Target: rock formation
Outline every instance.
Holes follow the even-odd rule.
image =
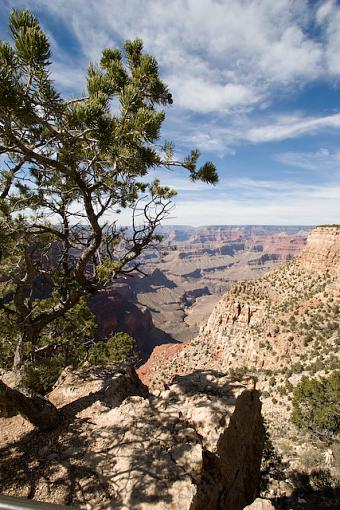
[[[225,292],[238,280],[252,280],[263,275],[278,264],[291,259],[297,255],[305,245],[308,231],[308,227],[252,226],[212,226],[195,228],[181,227],[164,227],[164,249],[160,255],[156,253],[148,253],[143,260],[143,270],[150,276],[132,278],[126,281],[134,296],[134,302],[151,310],[154,323],[158,330],[158,344],[168,343],[171,338],[176,341],[186,341],[197,335],[201,324],[207,320],[213,308]],[[150,339],[145,339],[146,344],[150,344]]]
[[[250,505],[244,508],[244,510],[275,510],[275,508],[269,500],[259,498],[255,498],[257,499]]]
[[[38,500],[75,505],[85,509],[154,510],[223,510],[241,510],[257,496],[264,434],[259,396],[253,385],[228,380],[223,374],[210,370],[200,371],[184,377],[177,377],[169,388],[156,395],[149,395],[133,373],[122,367],[90,367],[74,372],[66,369],[48,398],[62,409],[65,417],[64,425],[54,433],[44,434],[32,433],[5,450],[0,450],[2,469],[0,490],[6,494],[33,498]]]
[[[171,346],[156,350],[145,366],[140,368],[140,373],[145,382],[156,387],[169,380],[177,373],[186,373],[194,369],[207,366],[222,370],[234,369],[261,370],[271,369],[282,370],[289,365],[299,362],[303,353],[311,362],[317,354],[322,338],[328,342],[323,344],[325,360],[331,359],[336,351],[340,295],[340,229],[335,227],[320,227],[313,230],[308,239],[307,246],[295,260],[280,266],[257,281],[237,282],[217,305],[197,337],[173,351],[170,357]]]
[[[307,270],[323,273],[329,270],[334,271],[336,267],[339,271],[340,245],[340,226],[332,226],[318,227],[311,232],[307,240],[307,245],[305,249],[297,258],[296,264]]]

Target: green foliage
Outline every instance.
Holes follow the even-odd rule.
[[[119,332],[106,341],[99,341],[89,350],[88,357],[88,361],[93,364],[105,364],[117,362],[125,360],[129,356],[136,356],[136,342],[132,337],[125,333]]]
[[[107,281],[112,273],[117,272],[121,269],[121,262],[117,260],[105,259],[97,268],[97,275],[99,280],[104,282]]]
[[[228,375],[233,379],[242,379],[243,376],[247,374],[249,374],[249,368],[245,366],[241,367],[231,367],[228,372]]]
[[[13,357],[19,333],[17,325],[11,318],[10,316],[1,310],[0,311],[0,367],[4,369],[9,369],[13,362]]]
[[[62,371],[67,365],[65,362],[65,358],[63,354],[59,354],[48,358],[39,359],[34,362],[26,362],[23,368],[23,376],[21,381],[21,385],[26,388],[28,388],[40,394],[45,394],[50,391],[57,380]]]
[[[22,370],[23,376],[22,385],[43,394],[50,390],[64,368],[68,366],[78,367],[86,360],[88,348],[87,344],[92,339],[96,325],[96,318],[89,309],[83,297],[77,304],[62,317],[52,323],[48,324],[42,332],[36,345],[26,341],[24,349],[24,360]],[[2,313],[0,320],[1,331],[0,336],[0,367],[7,369],[12,365],[14,353],[19,333],[16,323],[8,319],[7,315]],[[40,301],[40,309],[48,308],[56,297],[52,297],[49,299]]]
[[[19,62],[33,66],[38,68],[48,63],[48,59],[50,58],[50,49],[47,37],[41,30],[37,19],[28,11],[13,10],[11,14],[9,26],[15,45]]]
[[[319,379],[303,377],[301,381],[296,387],[293,392],[293,398],[292,402],[293,406],[291,418],[294,424],[303,429],[308,430],[321,437],[325,437],[339,433],[340,429],[340,371],[336,371],[328,377],[324,377]]]
[[[22,368],[23,375],[21,385],[41,394],[46,394],[53,386],[64,368],[68,366],[79,367],[86,361],[94,365],[115,363],[124,360],[128,357],[136,357],[136,341],[126,333],[120,332],[115,334],[106,341],[99,341],[93,344],[93,336],[96,325],[96,320],[83,299],[62,318],[47,327],[41,336],[38,345],[34,347],[28,343],[25,347],[26,360]],[[16,342],[14,342],[7,349],[7,357],[1,357],[1,366],[8,369],[12,362]],[[1,341],[0,346],[4,344],[2,353],[8,345]]]
[[[265,434],[264,439],[264,445],[262,455],[261,473],[261,477],[260,484],[261,492],[267,490],[272,479],[281,480],[285,479],[284,467],[285,467],[282,461],[282,458],[274,447],[269,433],[267,424],[264,420],[264,430]]]

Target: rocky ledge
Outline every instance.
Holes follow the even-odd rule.
[[[316,271],[321,273],[339,268],[340,254],[340,225],[333,225],[328,226],[321,226],[312,230],[308,237],[306,246],[304,249],[296,259],[296,264],[310,271]]]
[[[0,458],[4,468],[0,484],[0,491],[7,495],[28,497],[39,500],[74,505],[87,509],[148,510],[189,510],[218,509],[241,510],[257,496],[264,435],[259,396],[253,385],[231,382],[222,374],[211,370],[197,371],[187,376],[176,377],[169,387],[155,395],[149,394],[133,372],[116,366],[65,372],[50,395],[51,400],[61,409],[65,417],[64,424],[52,433],[37,434],[33,430],[0,450]],[[2,428],[6,427],[6,421],[2,421]]]

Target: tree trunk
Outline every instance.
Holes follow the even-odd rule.
[[[39,395],[35,395],[29,396],[22,392],[10,387],[0,380],[0,411],[1,413],[1,408],[8,413],[17,414],[19,413],[41,431],[46,431],[55,428],[60,422],[60,415],[56,407],[46,399]]]
[[[24,341],[24,336],[25,335],[21,334],[16,347],[14,355],[12,370],[15,372],[18,372],[22,364],[23,349]]]

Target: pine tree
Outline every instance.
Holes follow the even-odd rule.
[[[337,370],[327,377],[311,378],[303,376],[299,384],[294,388],[292,404],[292,413],[291,417],[294,424],[300,428],[308,431],[322,439],[331,440],[337,437],[340,431],[340,371]]]
[[[209,162],[198,168],[199,151],[194,151],[182,161],[175,160],[172,143],[167,142],[160,146],[160,130],[165,117],[162,107],[172,104],[172,97],[166,85],[160,80],[156,59],[144,52],[141,40],[126,41],[124,49],[104,49],[99,65],[89,64],[87,76],[87,93],[80,98],[64,99],[56,90],[50,78],[50,45],[36,18],[28,11],[13,10],[8,23],[13,44],[0,41],[0,241],[0,328],[8,328],[8,323],[13,324],[13,340],[16,344],[13,368],[18,374],[25,357],[25,346],[29,345],[33,354],[46,327],[63,317],[83,298],[96,293],[117,277],[139,270],[138,258],[145,248],[152,246],[159,240],[156,229],[169,213],[175,191],[156,180],[147,183],[147,174],[154,168],[180,166],[187,170],[191,179],[214,184],[218,179],[214,164]],[[36,396],[32,399],[0,382],[0,396],[2,401],[12,405],[42,430],[58,424],[58,414],[53,406]],[[119,212],[126,208],[131,210],[131,229],[119,228]]]

